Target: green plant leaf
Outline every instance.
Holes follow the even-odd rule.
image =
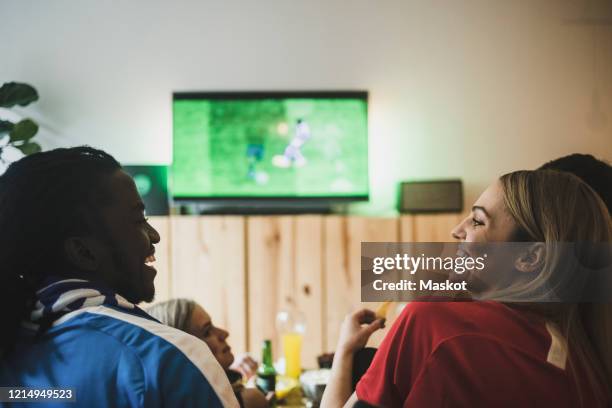
[[[30,119],[24,119],[17,123],[10,132],[10,143],[21,141],[27,141],[33,137],[37,133],[38,129],[38,125],[34,121]]]
[[[15,147],[20,150],[23,154],[27,156],[28,155],[39,152],[42,150],[40,145],[38,143],[34,142],[27,142],[23,144]]]
[[[25,106],[32,102],[37,101],[39,97],[35,88],[30,85],[23,83],[9,82],[3,84],[0,88],[0,107],[9,108],[16,105]]]
[[[10,132],[14,127],[14,123],[10,122],[11,121],[0,120],[0,137],[5,134]]]

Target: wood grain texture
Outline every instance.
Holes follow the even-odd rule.
[[[286,308],[291,304],[295,285],[294,264],[293,218],[288,216],[277,216],[271,217],[257,216],[247,218],[247,255],[248,317],[249,349],[258,356],[264,339],[272,339],[274,359],[280,356],[280,341],[276,328],[276,315],[281,309]]]
[[[316,356],[322,353],[325,324],[324,312],[325,302],[324,294],[325,290],[323,275],[323,216],[301,216],[293,218],[295,243],[295,266],[294,271],[296,282],[294,297],[297,308],[305,314],[307,325],[305,340],[303,344],[302,365],[306,368],[317,368]]]
[[[415,242],[416,238],[415,237],[415,223],[413,215],[403,215],[398,218],[399,226],[399,236],[400,242]]]
[[[201,217],[173,217],[171,222],[172,234],[175,239],[172,258],[172,296],[191,298],[199,304],[209,313],[214,324],[227,330],[230,334],[228,341],[235,352],[241,353],[247,350],[246,281],[244,217],[213,216]]]
[[[277,313],[282,310],[296,310],[303,313],[306,323],[306,333],[302,349],[302,365],[309,368],[316,367],[316,356],[322,351],[323,335],[323,309],[322,234],[322,216],[288,216],[284,217],[248,217],[248,282],[249,304],[248,317],[251,351],[259,350],[264,339],[269,338],[273,340],[273,351],[277,359],[283,352],[276,324]]]
[[[462,220],[463,216],[460,214],[420,214],[418,215],[414,215],[414,238],[415,242],[450,242],[454,241],[451,235],[452,229]]]
[[[399,238],[399,225],[396,218],[372,218],[353,216],[349,217],[341,216],[330,216],[325,218],[324,274],[327,291],[326,300],[326,322],[324,350],[333,350],[337,342],[341,323],[346,315],[357,308],[366,307],[376,310],[379,303],[361,303],[361,242],[397,242]],[[387,324],[387,328],[374,334],[368,344],[377,347],[391,324]]]

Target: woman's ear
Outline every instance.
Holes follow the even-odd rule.
[[[87,271],[94,271],[98,269],[99,265],[98,247],[92,238],[84,237],[72,237],[65,240],[64,245],[64,250],[66,258],[69,262],[80,270]]]
[[[520,272],[530,273],[538,271],[541,269],[545,262],[546,250],[544,243],[534,243],[527,248],[526,248],[520,256],[516,259],[515,264],[515,268]]]

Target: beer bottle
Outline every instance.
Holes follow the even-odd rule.
[[[262,352],[262,358],[260,366],[257,371],[256,386],[266,395],[270,392],[274,392],[276,384],[276,372],[272,360],[272,349],[271,340],[268,339],[263,341]]]

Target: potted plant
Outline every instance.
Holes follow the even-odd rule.
[[[41,151],[40,145],[32,140],[38,131],[38,126],[36,122],[29,118],[25,118],[15,123],[11,121],[0,118],[0,161],[5,162],[2,157],[4,152],[7,147],[15,148],[21,151],[25,155],[29,155]],[[38,94],[35,88],[25,83],[7,82],[0,87],[0,108],[11,108],[15,106],[26,106],[38,100]]]

